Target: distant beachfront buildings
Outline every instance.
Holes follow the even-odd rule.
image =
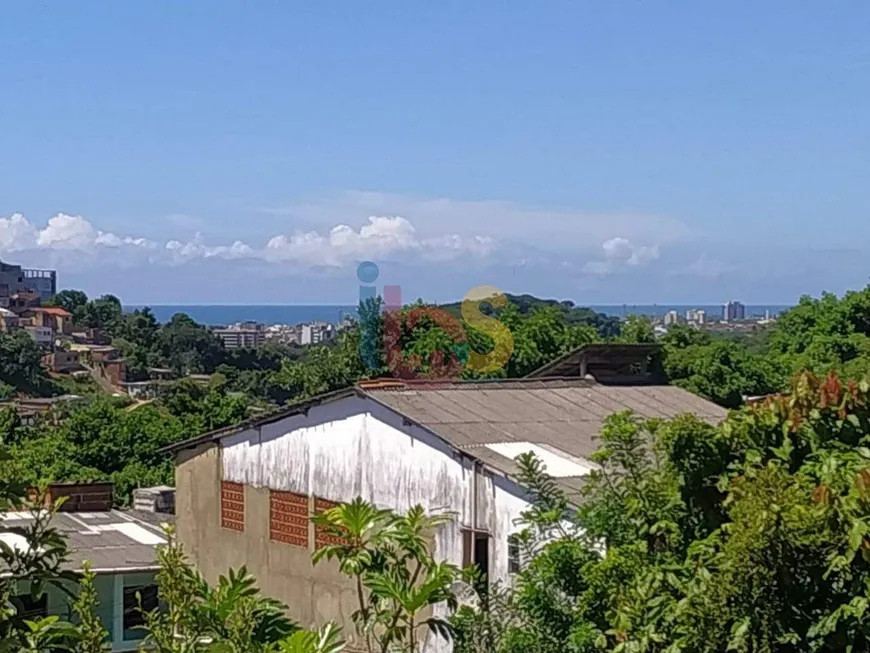
[[[256,347],[263,344],[266,340],[266,333],[263,325],[255,322],[243,322],[223,328],[214,329],[213,332],[223,343],[227,349],[249,348]]]
[[[744,321],[745,317],[745,305],[738,301],[728,301],[723,306],[723,315],[722,320],[725,322]]]
[[[327,342],[333,339],[338,331],[346,327],[346,319],[338,327],[326,321],[318,321],[293,325],[268,325],[252,322],[243,322],[224,327],[213,329],[213,333],[220,338],[227,349],[234,349],[260,346],[267,342],[272,342],[289,345],[298,345],[302,346],[319,344]]]
[[[706,312],[702,309],[692,309],[687,311],[686,312],[686,322],[690,324],[694,324],[700,326],[705,325],[707,320],[706,316]]]

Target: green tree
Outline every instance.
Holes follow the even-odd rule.
[[[157,580],[162,608],[144,614],[146,635],[143,645],[144,650],[155,650],[161,653],[194,653],[198,652],[249,653],[339,653],[344,645],[335,626],[328,625],[316,632],[303,630],[285,615],[286,606],[260,594],[253,577],[244,568],[221,577],[216,587],[211,587],[192,567],[170,529],[169,543],[157,551],[160,564]]]
[[[870,383],[842,383],[834,374],[823,380],[806,373],[796,380],[790,393],[733,413],[718,427],[687,416],[668,421],[639,419],[627,413],[611,416],[601,434],[601,448],[594,458],[601,468],[590,475],[581,497],[570,498],[532,456],[520,457],[521,480],[530,490],[535,503],[525,516],[524,550],[528,551],[511,599],[512,610],[500,617],[503,627],[495,633],[492,651],[503,653],[526,651],[705,652],[732,651],[787,653],[867,650],[870,627],[865,617],[870,600],[870,400]],[[465,611],[457,626],[461,640],[484,620]]]
[[[88,327],[102,329],[112,334],[122,319],[122,306],[120,300],[112,294],[106,294],[88,302],[84,305],[77,308],[73,313],[73,320],[78,324]]]
[[[78,618],[77,630],[78,636],[74,651],[78,653],[107,653],[112,650],[109,641],[109,633],[105,626],[97,615],[99,604],[98,595],[95,584],[96,574],[92,571],[90,563],[86,562],[84,565],[78,594],[71,606],[72,612]]]
[[[82,309],[88,302],[88,298],[86,294],[79,290],[66,289],[60,291],[46,302],[47,305],[58,306],[64,309],[72,315],[74,315]]]
[[[20,429],[22,425],[18,411],[13,407],[4,407],[0,409],[0,445],[13,443],[17,440]]]
[[[54,392],[55,388],[46,375],[41,363],[42,357],[45,352],[24,330],[17,330],[10,333],[0,332],[0,383],[26,394],[50,394]]]
[[[639,344],[656,343],[655,333],[652,322],[646,316],[629,315],[621,326],[619,335],[616,341],[631,344]]]
[[[180,376],[192,373],[210,373],[225,360],[225,350],[223,344],[216,336],[185,314],[175,314],[159,331],[156,346],[162,360],[169,362],[171,368]]]
[[[768,342],[771,355],[779,356],[792,371],[807,369],[822,375],[833,369],[849,378],[863,378],[870,370],[870,286],[858,291],[849,291],[839,298],[832,293],[823,293],[819,299],[803,296],[797,305],[780,316],[770,333]]]
[[[736,408],[742,404],[744,396],[758,396],[780,391],[786,384],[787,374],[776,358],[770,358],[751,354],[742,343],[731,341],[718,341],[708,344],[691,344],[682,347],[666,346],[665,370],[668,378],[671,382],[729,408]]]
[[[413,507],[403,516],[379,509],[359,498],[352,502],[326,511],[314,518],[314,523],[326,533],[340,539],[341,543],[323,547],[313,555],[315,565],[324,560],[337,560],[341,572],[355,581],[359,606],[352,616],[357,632],[369,653],[395,651],[414,653],[420,650],[420,629],[426,629],[448,639],[452,630],[447,622],[437,617],[422,617],[420,613],[442,602],[456,608],[451,586],[460,576],[460,570],[450,564],[434,560],[425,537],[448,520],[445,516],[427,517],[420,506]]]
[[[115,337],[123,338],[147,350],[154,348],[159,330],[160,325],[150,308],[146,307],[126,314],[118,321],[114,331]]]
[[[508,377],[521,377],[584,344],[598,340],[598,334],[593,327],[584,325],[569,325],[565,323],[562,313],[555,307],[538,308],[525,316],[509,306],[502,311],[500,319],[512,332],[514,343],[513,353],[507,365],[506,373]]]

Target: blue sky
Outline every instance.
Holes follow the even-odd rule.
[[[870,179],[870,7],[867,3],[705,2],[594,3],[576,2],[303,2],[149,2],[5,3],[0,18],[0,33],[6,54],[1,60],[0,258],[59,268],[62,284],[117,294],[130,303],[322,303],[354,301],[356,261],[369,258],[381,264],[381,282],[402,284],[407,296],[452,300],[479,284],[590,303],[715,302],[731,297],[750,302],[792,302],[801,294],[864,286],[870,249],[867,190]]]

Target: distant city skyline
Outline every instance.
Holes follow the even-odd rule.
[[[226,326],[248,321],[269,325],[294,325],[317,322],[339,323],[345,315],[354,315],[357,304],[304,305],[300,304],[276,305],[151,305],[150,307],[159,321],[166,322],[177,312],[185,313],[202,324]],[[617,318],[632,314],[662,317],[671,311],[676,311],[679,316],[685,315],[687,311],[703,310],[706,322],[717,321],[721,318],[721,304],[664,305],[579,305]],[[774,317],[789,305],[746,305],[746,317],[764,317],[766,313]],[[125,311],[142,307],[135,305],[125,305]]]
[[[118,295],[127,303],[353,303],[355,265],[366,258],[379,263],[384,283],[400,284],[406,297],[455,301],[476,284],[587,304],[723,302],[729,296],[748,304],[795,303],[802,294],[840,293],[867,285],[870,236],[865,190],[870,151],[862,145],[870,134],[869,40],[870,5],[852,0],[832,6],[774,3],[685,7],[659,1],[629,6],[552,0],[544,5],[491,1],[431,6],[414,3],[313,5],[302,11],[288,2],[224,0],[208,11],[192,3],[113,3],[97,0],[95,5],[16,3],[6,6],[0,34],[9,52],[26,53],[0,62],[0,81],[10,101],[0,104],[4,158],[0,163],[0,259],[28,267],[57,268],[60,286]]]

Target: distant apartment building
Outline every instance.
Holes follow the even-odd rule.
[[[723,321],[728,322],[741,321],[745,319],[745,306],[741,302],[735,301],[728,301],[723,306]]]
[[[303,324],[301,327],[299,344],[304,345],[310,345],[317,344],[331,340],[333,333],[333,327],[330,323],[324,322],[316,322],[308,324]]]
[[[704,325],[706,321],[706,312],[701,309],[691,309],[686,312],[686,322],[697,325]]]
[[[24,285],[27,289],[36,292],[42,300],[46,300],[57,294],[57,276],[56,271],[44,269],[23,269]]]
[[[675,310],[670,310],[664,317],[664,325],[669,326],[677,324],[679,321],[679,313]]]
[[[212,331],[223,343],[227,349],[232,349],[256,347],[263,344],[266,339],[266,333],[262,324],[250,322],[245,322]]]
[[[21,266],[10,264],[0,261],[0,307],[9,309],[11,297],[24,290],[25,290],[24,277],[24,273]]]
[[[285,325],[271,325],[266,327],[265,332],[265,337],[267,341],[288,345],[299,344],[300,338],[301,325],[297,326]]]
[[[56,294],[57,287],[56,270],[26,269],[19,265],[10,264],[0,261],[0,307],[9,308],[12,297],[28,291],[34,291],[42,300],[47,299]]]

